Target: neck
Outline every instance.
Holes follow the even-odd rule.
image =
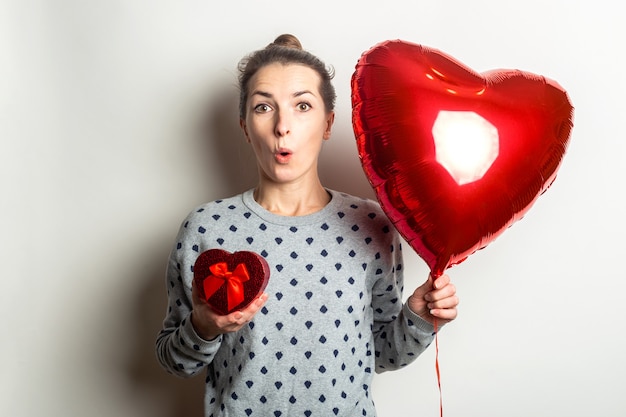
[[[302,216],[314,213],[322,209],[329,203],[331,196],[318,180],[317,183],[306,186],[302,186],[302,184],[269,184],[262,182],[257,187],[254,192],[254,198],[258,204],[267,210],[275,214],[286,216]]]

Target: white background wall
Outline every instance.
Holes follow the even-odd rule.
[[[568,92],[577,110],[571,145],[553,187],[540,198],[528,215],[487,248],[450,270],[462,300],[459,318],[439,335],[444,413],[446,417],[626,416],[624,381],[626,369],[624,237],[626,205],[624,178],[626,96],[624,6],[615,0],[439,1],[295,1],[105,0],[0,1],[0,263],[2,270],[0,293],[0,415],[10,417],[36,416],[201,417],[201,378],[185,381],[165,374],[156,363],[152,346],[166,306],[163,273],[169,248],[183,215],[200,202],[237,193],[255,184],[253,157],[238,129],[235,65],[241,56],[270,42],[278,34],[289,31],[336,69],[337,122],[332,140],[325,145],[321,168],[328,187],[373,197],[360,167],[350,123],[350,76],[361,53],[380,41],[397,38],[438,48],[478,71],[514,67],[556,79]],[[439,416],[439,395],[434,367],[435,349],[431,349],[410,368],[376,377],[374,391],[381,416]],[[411,251],[405,249],[409,289],[419,284],[428,275],[424,263]]]

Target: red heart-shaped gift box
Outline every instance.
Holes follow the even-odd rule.
[[[263,292],[267,285],[270,274],[269,267],[265,259],[257,253],[249,251],[240,251],[232,253],[219,249],[211,249],[202,253],[197,259],[194,265],[194,281],[201,297],[208,303],[213,310],[219,314],[225,315],[237,310],[244,309]]]

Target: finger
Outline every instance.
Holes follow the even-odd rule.
[[[448,297],[432,302],[428,303],[428,308],[431,309],[450,309],[455,308],[457,307],[459,303],[459,299],[455,296],[450,296],[452,297]]]
[[[424,298],[429,301],[433,301],[442,298],[442,294],[445,294],[445,291],[440,291],[450,285],[450,278],[446,275],[442,275],[432,281],[432,277],[429,275],[429,281],[431,284],[430,289],[429,287],[427,291],[424,295]]]
[[[435,290],[428,294],[429,301],[436,301],[455,296],[456,294],[456,289],[453,284],[449,284],[439,290]]]
[[[413,293],[413,297],[417,299],[424,299],[425,295],[432,291],[434,288],[434,282],[432,277],[429,273],[428,279],[421,285],[416,288]]]
[[[197,289],[195,284],[195,280],[192,280],[191,288],[192,298],[193,300],[197,300],[195,299],[199,298]]]
[[[442,274],[442,275],[435,279],[432,284],[432,288],[436,290],[444,287],[450,283],[450,277],[446,274]],[[430,275],[428,279],[431,279]]]
[[[231,327],[234,326],[238,326],[244,324],[246,321],[246,315],[240,310],[231,313],[225,316],[222,316],[223,324],[225,326]]]
[[[202,297],[201,298],[200,292],[197,287],[196,284],[195,280],[192,280],[192,284],[191,288],[192,292],[192,304],[196,305],[203,304],[207,304],[206,300]]]
[[[458,311],[456,305],[448,308],[444,307],[436,307],[431,309],[430,312],[431,315],[438,318],[448,320],[452,320],[457,317]]]
[[[449,322],[456,319],[457,315],[457,310],[453,309],[435,309],[431,311],[431,315],[445,323],[445,322]]]
[[[263,293],[258,297],[244,309],[239,311],[249,320],[261,309],[268,297],[267,294]]]
[[[240,327],[244,325],[252,319],[264,304],[268,297],[267,294],[264,293],[260,296],[245,308],[241,310],[235,311],[224,317],[226,323],[230,326]]]
[[[268,298],[268,294],[266,293],[262,293],[249,307],[252,311],[253,309],[253,314],[254,314],[264,305]]]

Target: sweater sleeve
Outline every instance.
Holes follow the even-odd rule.
[[[417,315],[402,303],[403,277],[401,247],[398,237],[393,242],[389,256],[390,264],[386,262],[386,272],[375,283],[372,294],[372,305],[374,312],[374,322],[373,329],[375,344],[375,352],[376,372],[380,373],[405,367],[415,360],[433,341],[435,333],[434,326]]]
[[[192,273],[190,260],[186,258],[185,254],[190,252],[185,249],[184,226],[179,234],[178,241],[170,255],[167,268],[166,278],[168,305],[162,328],[156,338],[156,351],[157,357],[162,367],[169,372],[182,377],[188,377],[196,374],[211,363],[222,342],[222,336],[210,341],[205,340],[198,335],[194,329],[191,322],[192,305],[191,300],[191,291]]]

